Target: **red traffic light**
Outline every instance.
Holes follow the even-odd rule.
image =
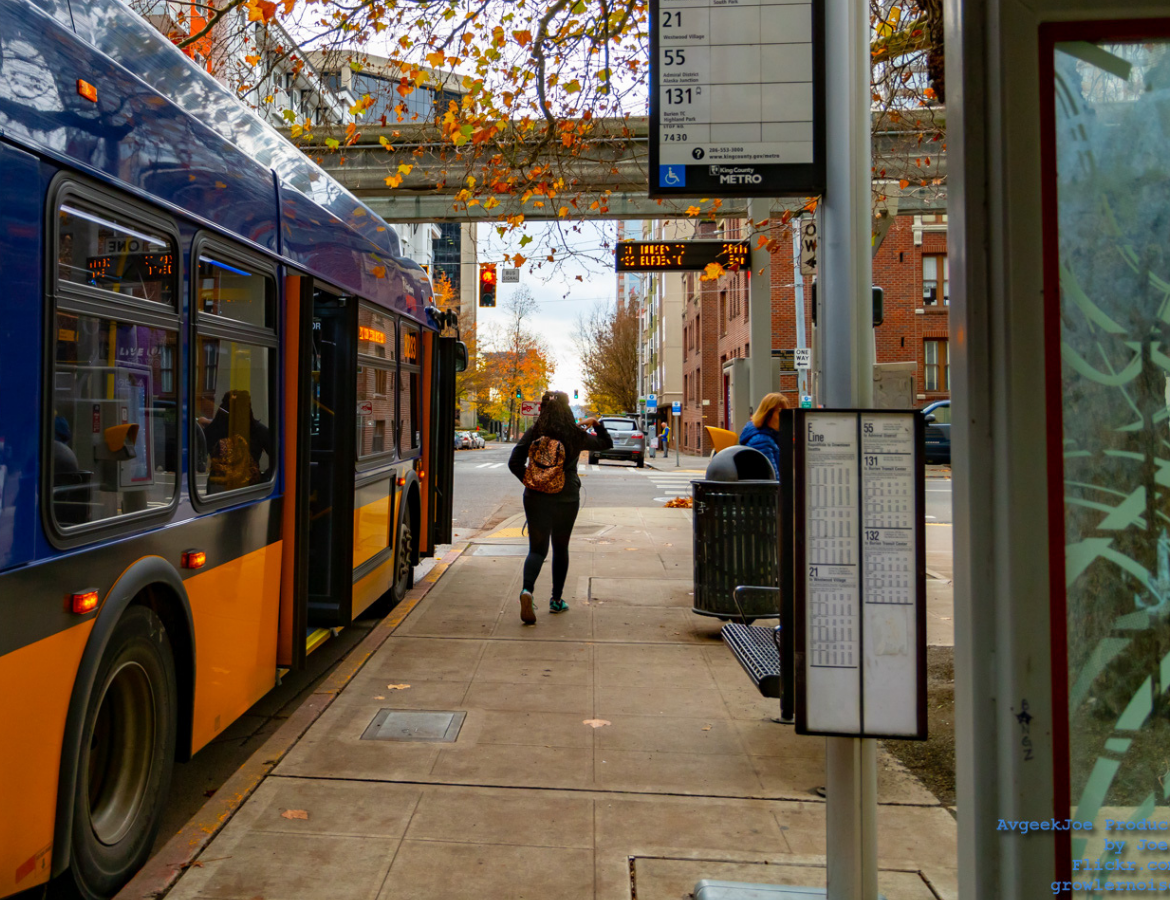
[[[480,265],[479,290],[480,288],[479,307],[495,307],[495,293],[497,281],[496,263],[485,263]]]

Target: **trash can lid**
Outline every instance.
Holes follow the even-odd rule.
[[[712,457],[705,474],[707,480],[728,482],[760,480],[775,481],[777,477],[770,460],[761,452],[753,448],[741,445],[735,445],[721,450]]]

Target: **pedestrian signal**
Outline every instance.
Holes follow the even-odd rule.
[[[480,265],[479,292],[479,307],[496,307],[497,266],[493,263],[485,263]]]

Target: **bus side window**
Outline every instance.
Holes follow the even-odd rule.
[[[195,353],[194,379],[191,390],[193,415],[191,468],[195,494],[202,500],[227,492],[261,487],[274,481],[277,464],[276,385],[277,370],[276,289],[273,275],[228,251],[202,244],[194,265]]]
[[[422,342],[419,329],[403,319],[400,323],[401,344],[398,401],[399,430],[398,439],[400,457],[416,456],[421,446],[420,390]]]
[[[63,532],[136,513],[162,512],[171,507],[176,495],[179,462],[178,315],[173,305],[176,296],[175,241],[164,229],[143,222],[114,199],[104,202],[100,196],[75,196],[67,189],[57,207],[53,300],[55,308],[51,385],[52,406],[47,427],[48,507],[56,528]],[[111,309],[109,317],[91,313],[95,300]]]

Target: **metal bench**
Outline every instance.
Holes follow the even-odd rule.
[[[781,626],[769,627],[732,622],[723,626],[720,636],[763,696],[775,699],[781,698],[782,677],[780,647]],[[779,588],[740,585],[733,590],[733,599],[743,619],[743,601],[760,594],[774,595],[778,602]]]

